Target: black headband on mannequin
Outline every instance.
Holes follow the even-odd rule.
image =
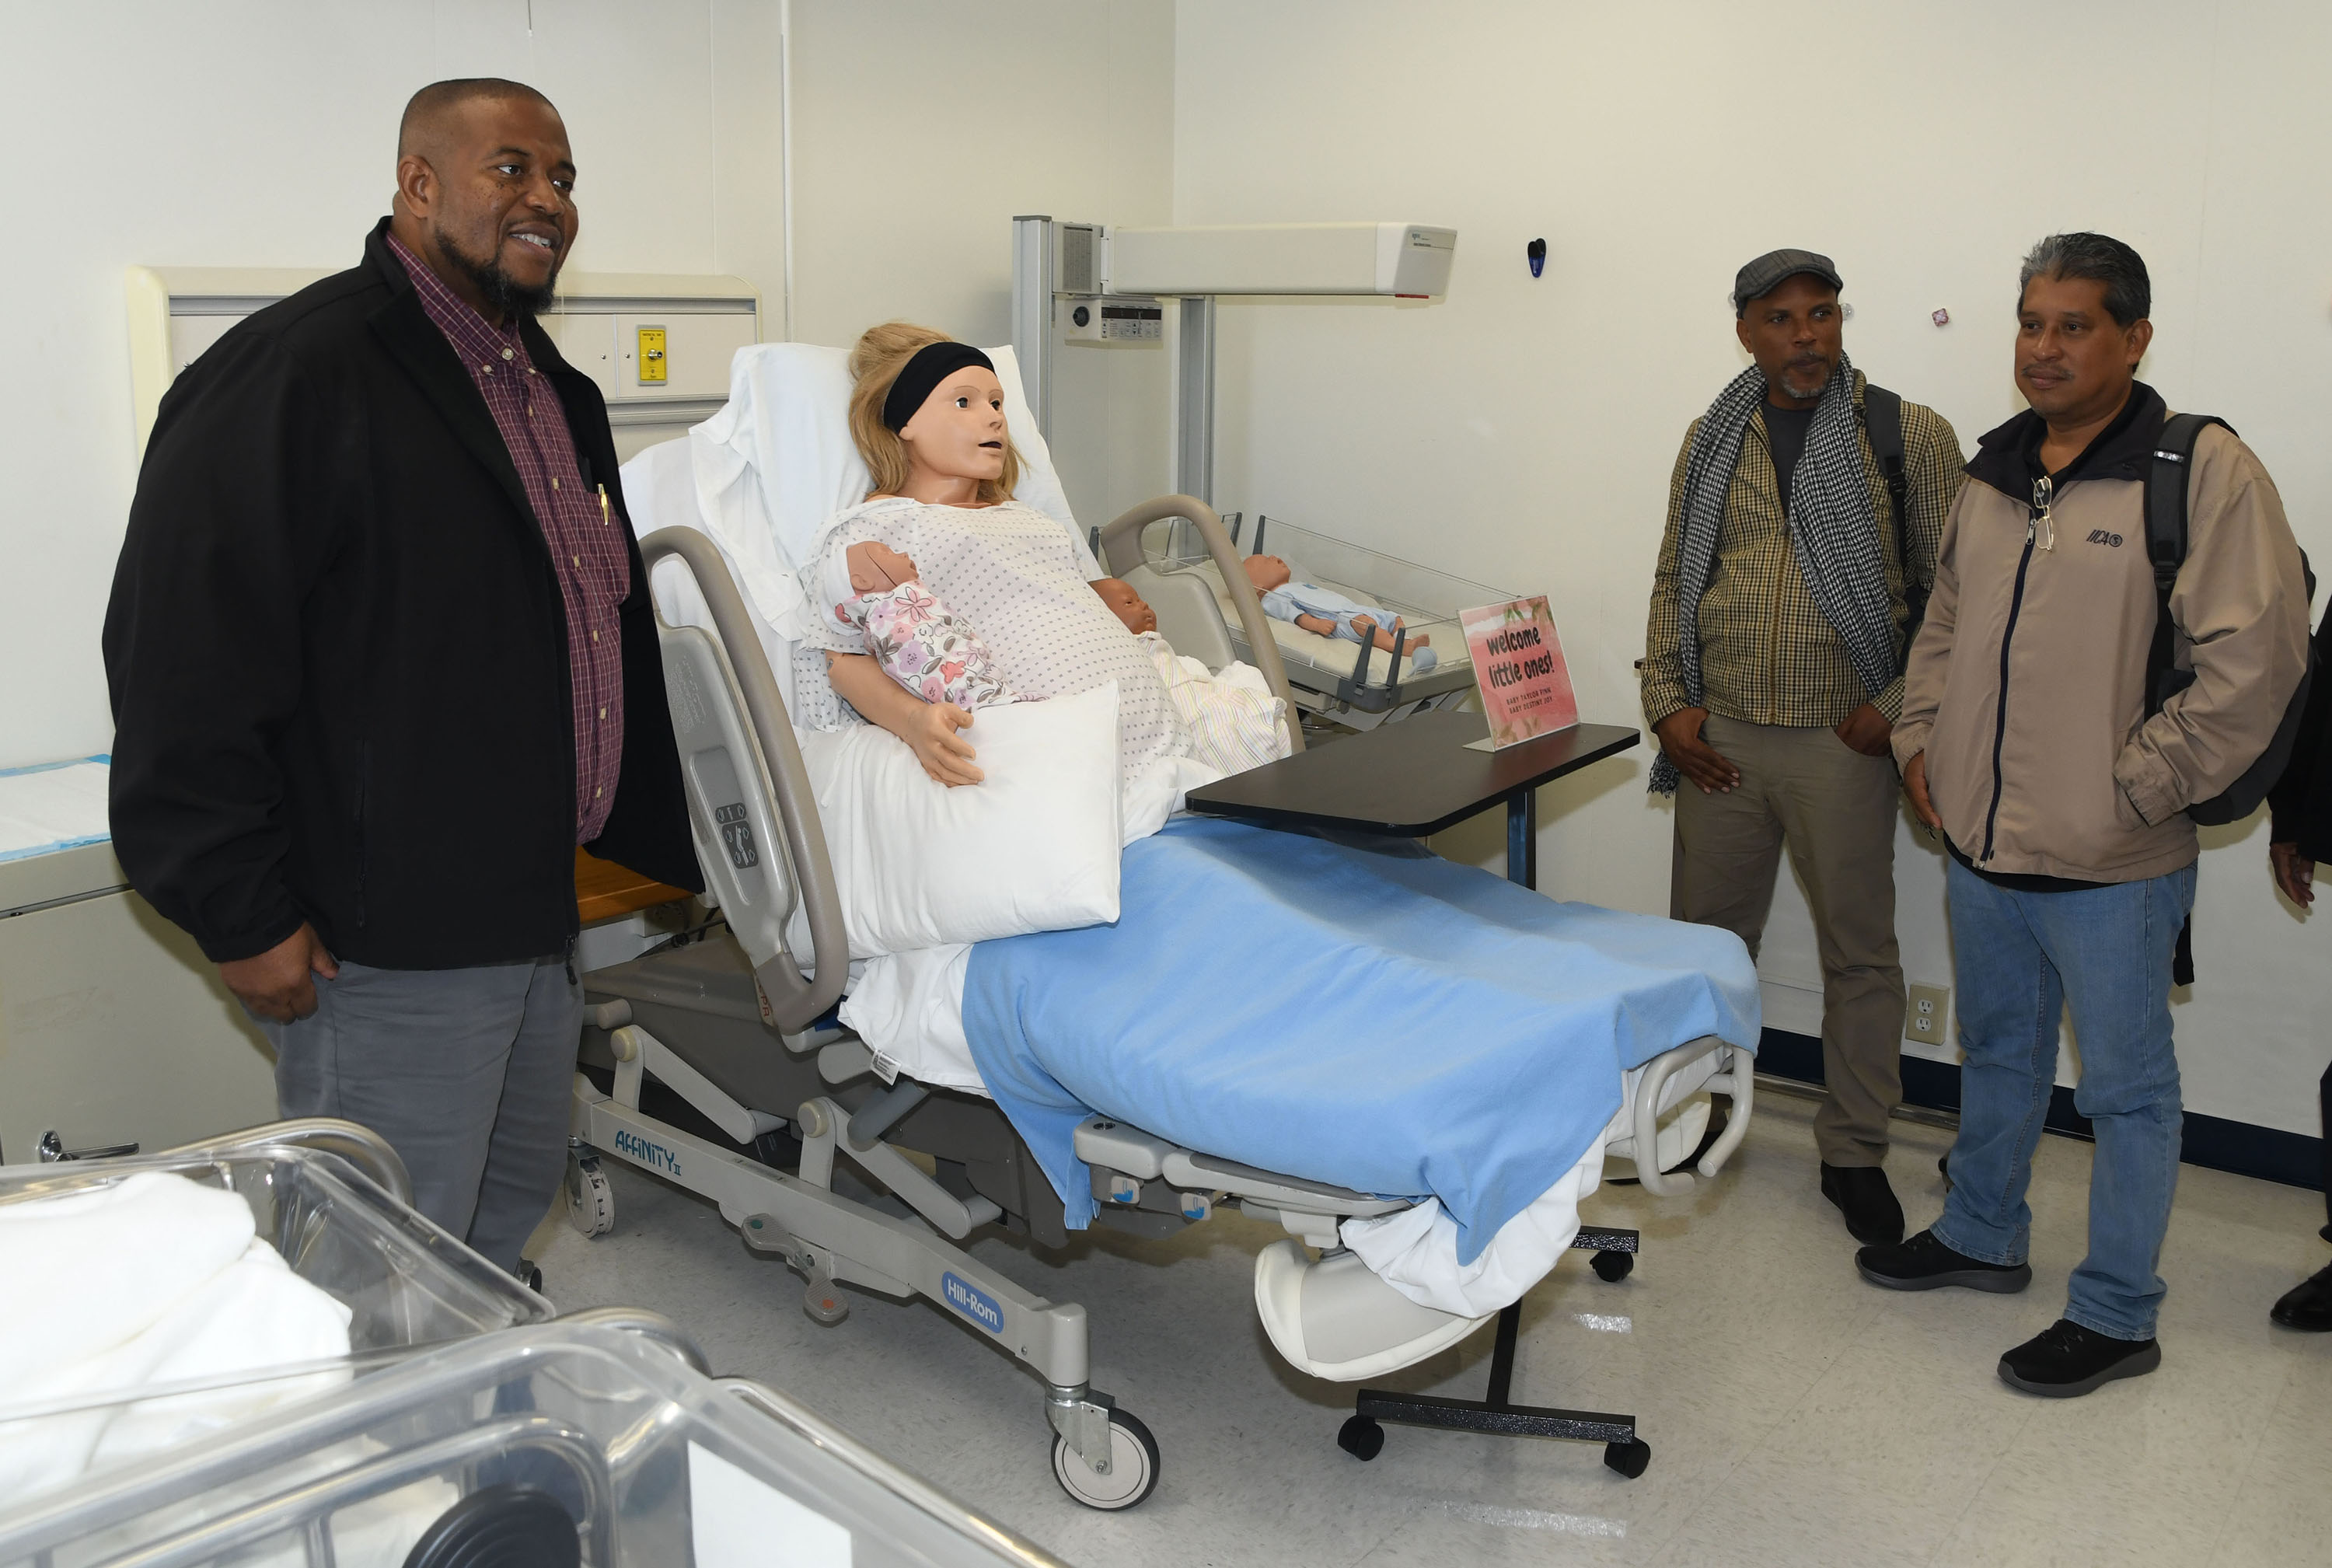
[[[994,371],[990,357],[975,347],[951,339],[928,344],[915,353],[900,371],[884,402],[881,420],[894,434],[913,418],[940,383],[959,369],[974,365]]]

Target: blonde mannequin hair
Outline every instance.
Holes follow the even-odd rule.
[[[932,343],[951,340],[946,333],[895,320],[867,330],[855,343],[846,365],[855,381],[849,406],[849,425],[855,444],[872,475],[871,496],[900,493],[908,482],[911,465],[903,440],[882,422],[884,403],[898,376],[916,352]],[[1011,499],[1019,475],[1020,460],[1007,428],[1002,471],[998,479],[980,482],[976,494],[982,503],[993,504]]]

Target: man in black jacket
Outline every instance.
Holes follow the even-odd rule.
[[[2332,677],[2325,673],[2332,664],[2332,614],[2327,614],[2314,636],[2317,675],[2288,769],[2270,796],[2270,868],[2278,887],[2304,912],[2313,904],[2316,864],[2332,859]],[[2286,1293],[2271,1308],[2271,1321],[2287,1327],[2313,1332],[2332,1332],[2332,1264]],[[2332,1066],[2327,1066],[2319,1085],[2324,1181],[2327,1190],[2327,1219],[2332,1221]],[[2321,1233],[2332,1242],[2332,1222]]]
[[[572,970],[576,845],[677,885],[699,888],[644,569],[625,514],[604,402],[591,380],[568,367],[535,322],[575,236],[574,167],[560,117],[532,88],[486,79],[437,83],[414,96],[400,128],[394,211],[368,237],[362,263],[249,318],[186,370],[163,401],[139,482],[103,636],[116,722],[110,820],[117,854],[137,888],[194,936],[274,1043],[282,1113],[348,1116],[382,1133],[406,1161],[422,1212],[511,1267],[559,1184],[582,998]]]

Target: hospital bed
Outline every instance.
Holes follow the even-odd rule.
[[[587,974],[586,1060],[613,1074],[609,1088],[578,1076],[569,1190],[577,1224],[594,1234],[613,1226],[612,1193],[600,1162],[610,1155],[712,1200],[749,1246],[804,1275],[806,1311],[826,1324],[847,1315],[844,1285],[932,1301],[1036,1372],[1045,1384],[1055,1477],[1075,1501],[1106,1510],[1138,1505],[1156,1484],[1160,1449],[1143,1423],[1091,1386],[1085,1309],[1033,1295],[961,1246],[981,1228],[997,1224],[1049,1247],[1066,1241],[1064,1205],[1009,1121],[983,1097],[899,1073],[886,1082],[869,1047],[832,1017],[851,966],[822,825],[767,645],[710,537],[674,526],[642,541],[651,569],[677,561],[693,579],[708,627],[658,622],[699,853],[728,935]],[[1343,1247],[1342,1225],[1411,1209],[1412,1199],[1372,1195],[1235,1163],[1097,1115],[1074,1134],[1106,1220],[1157,1235],[1235,1206],[1290,1233],[1258,1263],[1257,1305],[1284,1354],[1314,1373],[1358,1381],[1411,1363],[1468,1337],[1489,1319],[1419,1306],[1370,1273]],[[1691,1174],[1663,1172],[1698,1140],[1707,1088],[1735,1095],[1735,1117],[1697,1165],[1713,1176],[1746,1131],[1748,1051],[1708,1037],[1677,1045],[1629,1075],[1626,1103],[1606,1141],[1658,1194],[1689,1187]],[[1191,521],[1228,580],[1247,588],[1223,525],[1202,502],[1171,497],[1119,520],[1129,530],[1171,512]],[[725,1143],[693,1134],[642,1108],[651,1077],[721,1130]],[[1607,1464],[1632,1476],[1649,1452],[1630,1429],[1606,1447]],[[896,1205],[859,1200],[836,1175],[843,1162],[886,1190]],[[798,1138],[800,1154],[789,1171],[739,1151],[773,1152]]]
[[[1296,705],[1351,729],[1364,731],[1413,712],[1459,705],[1476,685],[1458,616],[1465,608],[1504,602],[1514,595],[1259,514],[1244,544],[1246,555],[1276,554],[1286,559],[1298,577],[1361,602],[1376,604],[1405,623],[1390,652],[1318,634],[1275,617],[1264,620]],[[1158,612],[1161,630],[1176,647],[1218,663],[1232,658],[1257,664],[1254,644],[1239,612],[1239,594],[1186,518],[1155,521],[1136,531],[1118,531],[1105,548],[1094,537],[1112,573],[1135,586]],[[1407,648],[1416,636],[1430,635],[1438,662],[1421,674]],[[1242,518],[1237,512],[1222,519],[1235,546],[1241,542]]]

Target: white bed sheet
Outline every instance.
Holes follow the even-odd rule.
[[[1342,1238],[1388,1285],[1420,1305],[1470,1317],[1485,1316],[1516,1300],[1554,1267],[1580,1229],[1579,1203],[1599,1188],[1607,1149],[1632,1152],[1631,1107],[1643,1068],[1624,1075],[1622,1104],[1601,1140],[1534,1202],[1504,1224],[1470,1264],[1458,1262],[1457,1225],[1438,1202],[1429,1199],[1394,1215],[1344,1222]],[[963,991],[970,946],[956,945],[897,954],[870,961],[841,1006],[841,1018],[865,1041],[886,1081],[903,1075],[918,1082],[988,1097],[963,1028]],[[1665,1117],[1699,1092],[1720,1066],[1720,1053],[1712,1052],[1668,1081],[1658,1110]],[[1663,1163],[1670,1162],[1696,1143],[1706,1123],[1706,1112],[1675,1121],[1675,1149],[1662,1148]]]

